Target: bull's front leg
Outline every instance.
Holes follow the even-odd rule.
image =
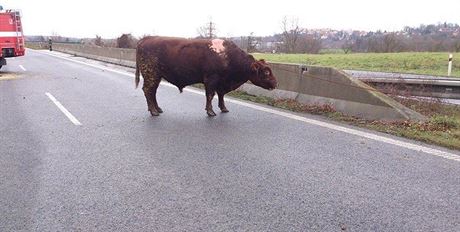
[[[212,101],[215,94],[215,90],[210,85],[206,85],[205,87],[206,99],[206,105],[205,109],[209,117],[210,116],[212,117],[217,115],[216,114],[213,110],[212,107]]]
[[[224,99],[224,97],[225,93],[221,92],[217,92],[218,96],[218,105],[221,110],[221,112],[226,113],[230,111],[226,108],[225,104]]]

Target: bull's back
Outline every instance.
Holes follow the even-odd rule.
[[[177,65],[178,61],[186,59],[190,65],[190,61],[197,60],[193,58],[203,56],[206,52],[207,40],[191,40],[179,38],[169,37],[147,37],[140,41],[139,45],[139,49],[144,56],[154,56],[164,63],[173,64]]]
[[[196,83],[202,83],[204,74],[220,66],[220,62],[211,51],[209,48],[209,40],[193,40],[170,37],[146,37],[139,42],[138,49],[138,56],[142,56],[144,60],[150,61],[154,60],[159,68],[163,72],[162,77],[176,86],[181,87]]]

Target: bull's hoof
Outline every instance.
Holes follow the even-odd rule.
[[[230,111],[226,108],[222,108],[221,111],[223,113],[227,113]]]
[[[216,114],[212,109],[208,109],[207,111],[207,115],[211,117],[217,116],[216,115]]]
[[[155,108],[157,109],[158,113],[163,113],[163,110],[159,107]]]
[[[150,111],[151,115],[154,116],[159,116],[160,115],[159,112],[155,111],[151,110],[153,111]]]

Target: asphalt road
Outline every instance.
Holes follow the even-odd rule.
[[[363,136],[360,129],[347,131],[323,119],[307,115],[292,114],[270,108],[235,101],[226,103],[230,113],[208,118],[204,109],[205,97],[194,90],[179,94],[178,89],[163,85],[159,87],[158,102],[165,112],[159,117],[152,118],[147,111],[142,89],[134,89],[134,76],[120,67],[118,72],[74,62],[29,50],[26,56],[11,60],[2,68],[0,82],[0,231],[342,231],[460,231],[460,159],[459,152],[383,135],[398,142],[389,142],[381,137]],[[79,122],[71,121],[49,97],[53,97]]]

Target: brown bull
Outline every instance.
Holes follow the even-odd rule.
[[[144,79],[143,90],[147,101],[148,109],[152,116],[157,116],[164,111],[158,105],[156,98],[156,92],[161,80],[164,79],[178,87],[180,91],[186,86],[198,83],[203,83],[205,87],[206,99],[206,109],[208,116],[214,116],[216,115],[212,108],[212,100],[216,92],[218,96],[218,105],[222,112],[228,112],[224,102],[224,95],[229,92],[236,89],[249,80],[254,84],[263,88],[271,90],[277,86],[277,82],[270,69],[267,65],[264,60],[255,60],[253,56],[248,54],[236,46],[233,42],[219,39],[188,39],[164,37],[146,37],[139,41],[137,46],[135,83],[137,88],[139,81],[140,72]]]

